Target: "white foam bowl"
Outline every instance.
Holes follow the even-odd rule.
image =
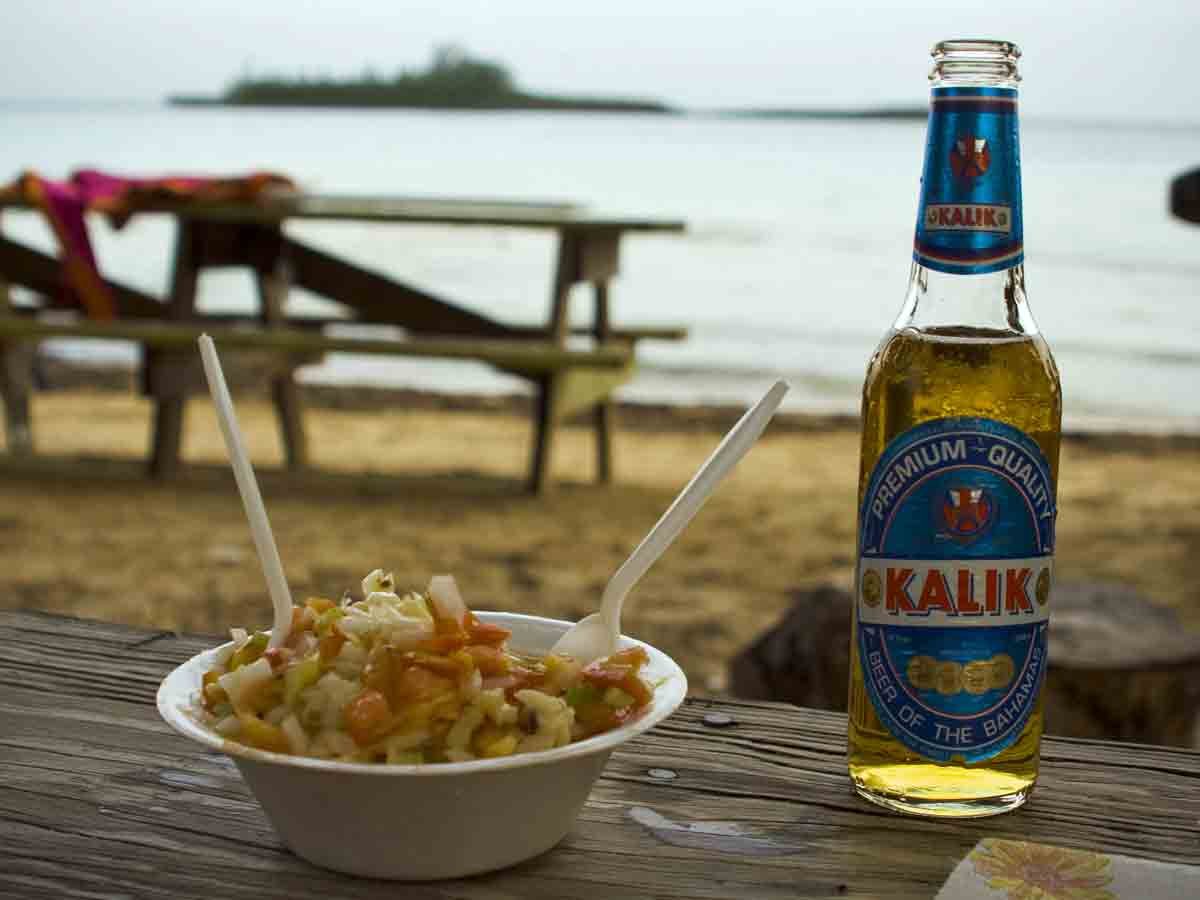
[[[221,647],[201,653],[169,673],[160,686],[156,703],[164,720],[182,734],[231,757],[284,843],[297,855],[317,865],[353,875],[406,880],[428,880],[465,876],[509,866],[549,850],[566,835],[613,750],[672,714],[688,691],[686,677],[674,660],[650,645],[622,636],[621,647],[642,646],[650,657],[643,676],[656,686],[652,702],[639,718],[613,730],[560,748],[488,760],[424,765],[389,765],[320,760],[258,750],[222,738],[195,718],[202,677]],[[511,613],[478,612],[479,619],[511,629],[513,649],[544,655],[571,623]]]

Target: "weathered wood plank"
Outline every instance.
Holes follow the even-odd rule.
[[[334,337],[288,328],[256,331],[209,327],[199,321],[182,323],[89,322],[57,323],[41,322],[23,317],[11,317],[0,320],[0,336],[53,338],[64,337],[100,338],[133,341],[165,349],[190,350],[201,333],[209,333],[218,345],[233,348],[260,348],[299,353],[337,352],[471,360],[483,361],[503,369],[533,374],[554,372],[578,366],[594,366],[598,368],[622,368],[633,354],[628,346],[617,343],[591,349],[571,349],[543,342],[516,340],[426,339],[414,340]]]
[[[202,894],[222,898],[442,897],[929,897],[959,859],[983,836],[1009,837],[1200,865],[1200,753],[1180,749],[1055,739],[1044,742],[1042,783],[1028,808],[990,821],[930,822],[893,816],[853,797],[844,771],[845,716],[765,703],[689,700],[677,715],[615,753],[572,832],[556,850],[512,869],[463,881],[406,886],[351,879],[312,868],[284,850],[229,761],[178,736],[158,719],[152,700],[162,674],[217,638],[182,637],[37,613],[0,612],[0,893],[30,898],[115,896],[168,897]],[[703,717],[716,709],[734,719],[726,728],[706,728]],[[687,826],[715,821],[732,827],[700,831]],[[654,768],[671,770],[673,779],[655,778]]]
[[[568,203],[528,202],[491,199],[301,194],[284,194],[261,199],[257,202],[234,204],[199,202],[188,199],[164,199],[139,206],[138,214],[167,213],[205,221],[271,224],[291,219],[519,227],[549,229],[568,227],[584,230],[614,230],[644,232],[682,232],[686,224],[677,220],[593,215],[576,205]],[[29,205],[18,197],[0,198],[0,208],[31,209]]]
[[[619,342],[634,342],[642,340],[669,341],[683,341],[689,336],[687,327],[648,325],[644,326],[609,328],[609,339]],[[332,326],[358,324],[358,320],[347,317],[288,316],[280,324],[289,328],[318,330]],[[545,326],[519,325],[505,325],[504,339],[520,339],[543,340],[546,332]],[[227,313],[205,313],[203,322],[222,326],[257,323],[258,318],[250,315]],[[586,337],[595,336],[595,326],[576,326],[570,329],[571,336]],[[29,309],[18,307],[18,312],[27,313]]]
[[[510,330],[507,326],[421,290],[291,239],[285,239],[283,250],[289,260],[294,284],[357,311],[356,321],[385,324],[401,324],[413,334],[464,335],[479,338],[509,336]]]
[[[51,306],[62,306],[57,301],[63,282],[62,265],[56,258],[0,236],[0,269],[12,283],[28,289],[45,297]],[[154,297],[116,281],[105,279],[105,284],[115,303],[117,315],[121,318],[162,318],[165,314],[165,305]]]

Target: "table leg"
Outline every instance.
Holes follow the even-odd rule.
[[[33,446],[29,400],[32,384],[32,364],[36,343],[25,341],[0,341],[0,388],[5,408],[5,427],[8,453],[15,456],[24,456],[33,454]],[[0,272],[0,315],[12,315],[12,303],[9,283],[6,277]]]
[[[535,398],[534,421],[535,435],[529,482],[529,490],[535,494],[543,494],[548,486],[553,445],[556,432],[558,397],[561,390],[561,376],[551,375],[540,378],[537,382],[537,390]]]
[[[303,422],[303,410],[299,387],[295,382],[293,369],[289,366],[271,376],[271,394],[277,413],[288,469],[299,470],[308,465],[308,447]],[[290,265],[285,252],[282,234],[276,234],[275,249],[267,264],[256,269],[256,281],[261,304],[263,322],[268,326],[285,324],[285,303],[292,279]]]
[[[592,411],[592,415],[596,442],[596,478],[599,483],[607,484],[612,482],[612,433],[613,405],[611,396],[607,396],[596,404]],[[595,319],[593,333],[598,343],[611,339],[608,299],[608,281],[595,281],[593,285],[595,301]]]
[[[158,351],[146,351],[147,382],[155,397],[155,409],[150,466],[151,474],[157,478],[168,478],[178,471],[187,393],[187,385],[181,354]],[[190,318],[194,313],[198,283],[198,236],[194,227],[183,218],[177,221],[177,236],[166,319],[178,321]]]
[[[30,399],[32,375],[32,354],[30,345],[25,342],[7,342],[0,345],[0,380],[5,408],[5,427],[8,453],[14,456],[28,456],[34,453],[30,413]]]
[[[179,464],[183,425],[186,409],[186,398],[182,393],[169,396],[161,396],[156,399],[153,428],[151,464],[151,474],[156,478],[169,478],[177,472]]]
[[[561,376],[551,375],[537,379],[533,427],[533,443],[529,482],[531,492],[542,494],[548,485],[554,435],[558,422],[558,398],[562,385]],[[559,247],[551,294],[550,313],[547,329],[549,340],[565,346],[569,329],[569,316],[568,303],[571,286],[579,280],[580,254],[580,241],[572,232],[564,231],[559,234]]]
[[[548,338],[560,345],[565,345],[569,331],[569,315],[568,304],[570,289],[579,279],[581,263],[580,257],[581,245],[579,238],[571,232],[561,232],[555,273],[552,288],[550,317],[548,325]]]

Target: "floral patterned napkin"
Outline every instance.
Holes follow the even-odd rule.
[[[986,838],[979,842],[955,868],[937,895],[935,900],[1195,900],[1200,897],[1200,867],[1184,866],[1028,842]]]

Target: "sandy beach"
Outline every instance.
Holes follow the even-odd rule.
[[[517,401],[446,402],[435,398],[342,391],[313,391],[308,425],[317,472],[294,475],[278,469],[282,457],[271,408],[257,396],[239,397],[239,411],[295,595],[339,595],[377,565],[396,571],[400,583],[422,588],[432,573],[454,573],[471,605],[575,619],[592,610],[604,583],[718,441],[737,411],[620,408],[614,487],[591,485],[592,457],[588,431],[568,427],[555,458],[557,489],[540,499],[520,491],[529,449],[529,427]],[[255,555],[210,404],[198,398],[188,405],[184,475],[169,484],[148,481],[139,465],[149,438],[150,404],[129,392],[76,388],[38,394],[33,402],[37,459],[0,465],[0,528],[9,564],[0,571],[0,603],[192,632],[219,632],[233,625],[266,626],[269,612]],[[777,618],[796,588],[826,583],[850,587],[854,550],[857,433],[854,422],[790,416],[781,419],[631,596],[624,628],[675,655],[699,690],[720,691],[730,657]],[[1200,629],[1200,598],[1192,572],[1200,550],[1200,439],[1089,434],[1067,438],[1063,447],[1057,563],[1059,578],[1121,580],[1178,609],[1189,627]]]

